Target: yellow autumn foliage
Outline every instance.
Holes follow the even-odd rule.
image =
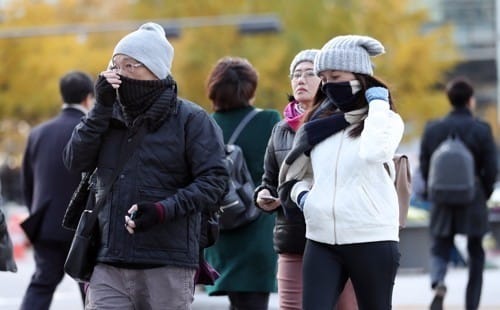
[[[229,55],[247,58],[259,71],[259,85],[255,102],[257,106],[282,110],[287,103],[286,95],[290,92],[289,65],[294,55],[302,49],[319,48],[334,36],[344,34],[370,35],[380,40],[386,46],[386,54],[374,58],[375,74],[390,84],[400,113],[408,124],[407,137],[419,136],[424,123],[430,118],[441,115],[449,108],[440,86],[444,83],[445,73],[457,63],[459,56],[452,40],[452,27],[443,27],[424,31],[428,16],[425,11],[409,9],[409,0],[321,0],[316,1],[300,0],[207,1],[189,0],[134,0],[124,1],[70,0],[48,1],[10,0],[1,8],[0,32],[27,27],[65,26],[69,29],[77,29],[77,25],[102,25],[111,23],[132,21],[131,25],[146,21],[163,21],[181,18],[195,18],[272,13],[280,19],[282,30],[277,33],[242,35],[236,25],[183,27],[178,38],[169,38],[175,49],[172,73],[179,86],[179,95],[198,103],[210,111],[211,107],[205,93],[205,79],[218,58]],[[0,38],[0,119],[25,120],[33,125],[53,116],[60,107],[58,80],[65,72],[74,69],[83,70],[95,77],[105,68],[117,41],[135,28],[98,33],[75,32],[71,34],[14,38]],[[5,134],[0,134],[0,143],[7,138]]]

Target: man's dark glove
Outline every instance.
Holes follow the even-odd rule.
[[[112,86],[106,79],[104,76],[100,75],[97,80],[95,85],[96,101],[98,103],[105,106],[112,107],[116,99],[116,91]]]
[[[137,232],[146,231],[150,229],[155,225],[160,223],[164,221],[165,216],[165,212],[163,206],[159,203],[155,203],[143,202],[137,204],[137,210],[135,214],[132,219],[137,227],[133,230]]]

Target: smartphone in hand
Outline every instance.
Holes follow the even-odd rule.
[[[275,197],[274,197],[270,195],[264,195],[259,197],[261,199],[266,203],[271,203],[277,200],[279,198]]]

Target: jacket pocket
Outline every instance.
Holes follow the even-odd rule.
[[[364,209],[365,207],[369,212],[371,214],[375,215],[379,215],[381,212],[378,208],[374,198],[371,191],[370,190],[364,183],[360,183],[360,196],[364,205]]]
[[[337,219],[347,227],[360,227],[362,226],[367,227],[377,225],[380,215],[380,211],[374,202],[370,189],[361,183],[353,183],[352,187],[344,188],[338,192],[335,209]]]

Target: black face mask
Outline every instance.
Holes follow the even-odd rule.
[[[120,76],[122,82],[118,91],[120,104],[125,116],[126,121],[130,123],[138,116],[142,114],[151,107],[151,106],[159,97],[171,83],[169,80],[139,80],[128,78],[124,76]]]
[[[358,108],[357,101],[361,93],[360,90],[361,88],[358,80],[352,80],[354,81],[339,82],[335,83],[331,82],[322,85],[322,90],[326,95],[333,103],[337,108],[343,112],[348,112],[354,110]]]

